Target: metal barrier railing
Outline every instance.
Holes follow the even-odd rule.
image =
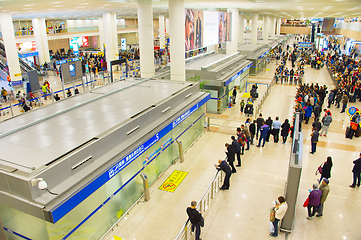
[[[239,120],[222,119],[220,118],[207,117],[207,131],[215,131],[233,135],[235,135],[237,127],[241,127],[240,126]],[[223,123],[216,123],[217,121],[221,121]],[[211,127],[215,127],[216,128],[211,128]]]
[[[257,116],[261,110],[262,107],[266,99],[271,91],[273,86],[275,83],[275,77],[274,77],[268,86],[267,89],[258,102],[254,109],[254,113],[256,117]]]
[[[202,212],[202,215],[205,220],[208,213],[210,208],[214,202],[215,199],[220,190],[219,188],[223,183],[223,171],[217,171],[217,172],[210,183],[209,184],[202,196],[198,202],[197,207],[198,210]],[[184,240],[191,239],[192,232],[191,231],[191,224],[189,220],[190,219],[188,219],[176,237],[175,240]]]

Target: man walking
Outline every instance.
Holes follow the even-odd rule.
[[[278,115],[273,123],[273,130],[274,142],[277,143],[278,143],[279,139],[279,134],[281,126],[282,125],[280,121],[279,122],[279,118]]]
[[[219,164],[214,166],[218,169],[216,170],[220,171],[221,170],[225,172],[225,176],[223,184],[221,188],[219,189],[224,190],[228,190],[230,186],[230,178],[232,174],[232,171],[230,167],[227,163],[226,161],[220,160],[218,162]]]
[[[249,131],[246,126],[242,124],[241,126],[241,130],[242,130],[246,138],[247,142],[246,141],[247,145],[247,148],[244,150],[249,150],[250,146],[251,136]]]
[[[240,152],[241,150],[240,145],[236,139],[235,136],[231,136],[232,144],[233,147],[236,155],[237,156],[238,164],[238,165],[235,166],[240,167],[241,167],[241,161]]]
[[[235,166],[234,168],[235,155],[235,151],[232,145],[231,145],[227,143],[226,142],[225,147],[227,148],[227,152],[226,150],[225,152],[227,156],[227,160],[232,169],[232,173],[235,173],[236,171]]]
[[[309,153],[314,154],[316,151],[316,146],[318,141],[319,135],[319,133],[317,129],[313,128],[313,131],[311,135],[310,134],[311,138],[311,152]]]
[[[322,182],[320,186],[319,187],[319,191],[320,189],[322,193],[320,201],[320,204],[317,212],[319,213],[315,216],[318,217],[322,217],[323,213],[324,203],[326,200],[330,190],[329,184],[329,180],[325,178]]]
[[[200,225],[202,218],[201,212],[196,209],[197,203],[196,201],[192,201],[191,203],[191,207],[188,207],[186,210],[187,213],[190,221],[192,224],[192,232],[194,232],[194,228],[196,229],[195,236],[195,240],[201,240],[200,237],[201,230]]]
[[[309,198],[309,202],[307,207],[308,211],[308,215],[307,219],[309,220],[313,219],[312,218],[315,214],[319,205],[320,205],[320,201],[322,193],[318,188],[318,184],[313,184],[313,189],[310,193],[308,197]],[[311,211],[312,209],[312,213]]]
[[[361,165],[361,154],[360,152],[359,158],[357,160],[353,161],[354,165],[352,172],[353,172],[353,184],[349,186],[352,188],[355,188],[356,186],[356,180],[357,182],[357,187],[360,187],[360,181]]]

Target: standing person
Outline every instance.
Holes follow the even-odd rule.
[[[245,103],[243,99],[242,100],[240,103],[240,110],[242,114],[244,111],[244,109]]]
[[[345,93],[342,99],[342,111],[339,113],[344,113],[347,107],[348,100],[349,100],[347,95]]]
[[[321,190],[322,194],[321,196],[320,203],[317,213],[316,217],[322,217],[323,215],[324,202],[325,202],[329,193],[330,189],[329,184],[329,180],[327,179],[323,179],[322,183],[319,187],[319,190]]]
[[[308,197],[309,198],[309,202],[307,207],[308,211],[308,215],[307,219],[309,220],[313,219],[312,218],[315,214],[319,205],[320,205],[320,202],[322,194],[321,190],[318,189],[318,184],[313,184],[313,188],[312,192],[310,189],[310,193]],[[312,208],[312,213],[311,211]]]
[[[216,170],[220,171],[221,170],[225,172],[225,176],[223,184],[221,188],[219,189],[224,190],[228,190],[230,186],[230,178],[232,174],[232,171],[230,167],[227,163],[227,162],[223,160],[219,160],[218,162],[219,164],[214,166],[218,169]]]
[[[227,160],[232,169],[232,173],[235,173],[236,171],[235,166],[234,168],[235,155],[235,151],[232,145],[231,145],[227,143],[226,142],[225,147],[227,148],[227,152],[226,150],[225,152],[227,156]]]
[[[274,142],[277,143],[278,143],[279,139],[279,135],[280,129],[282,125],[280,121],[279,123],[279,118],[278,115],[273,123],[273,130]]]
[[[259,141],[257,147],[260,147],[260,145],[263,138],[263,142],[262,147],[264,147],[266,138],[269,130],[269,126],[264,122],[260,130],[261,134],[260,135]]]
[[[322,124],[320,123],[318,118],[315,118],[314,122],[312,124],[312,128],[314,128],[318,131],[320,131],[322,127]]]
[[[242,130],[244,134],[246,139],[247,147],[245,150],[249,150],[250,146],[251,136],[249,131],[246,126],[242,124],[241,126],[241,130]]]
[[[8,94],[5,88],[3,87],[2,86],[1,95],[5,102],[7,102],[7,96]]]
[[[285,144],[287,139],[290,128],[289,120],[287,119],[286,118],[284,122],[281,126],[281,135],[283,140],[283,144]]]
[[[237,90],[235,86],[232,94],[233,98],[233,104],[234,106],[236,102]]]
[[[322,108],[321,109],[320,103],[317,103],[315,106],[313,112],[314,110],[315,119],[320,117],[320,113]]]
[[[272,127],[273,121],[270,116],[266,121],[266,125],[270,126],[269,127],[269,130],[266,137],[266,142],[269,142],[269,139],[272,132]]]
[[[313,107],[309,105],[309,106],[306,107],[305,112],[305,116],[304,114],[305,120],[305,124],[308,124],[309,120],[310,116],[311,118],[312,112]]]
[[[320,135],[321,137],[324,132],[324,135],[322,136],[326,137],[328,132],[329,127],[332,121],[332,116],[330,115],[330,111],[329,113],[328,111],[327,116],[325,116],[322,120],[323,126],[320,133]]]
[[[311,136],[311,152],[309,153],[314,154],[316,152],[316,148],[319,136],[319,133],[317,129],[313,128],[313,131],[310,136]]]
[[[240,167],[241,167],[241,161],[240,152],[241,150],[240,145],[236,139],[235,136],[231,136],[232,144],[233,147],[236,155],[237,156],[238,164],[235,166]],[[239,128],[237,128],[237,133],[238,131],[239,130],[241,129]]]
[[[360,181],[361,165],[361,154],[360,152],[359,158],[357,160],[353,161],[354,165],[352,172],[353,172],[353,181],[352,185],[349,185],[349,187],[354,188],[356,187],[356,180],[357,182],[357,187],[360,187]]]
[[[325,179],[329,179],[331,176],[331,170],[333,165],[332,161],[332,157],[330,156],[328,156],[326,162],[323,164],[321,176],[319,180],[319,182],[320,184],[323,178]]]
[[[254,145],[253,141],[254,139],[254,137],[256,133],[256,120],[255,121],[254,119],[252,123],[250,123],[249,129],[251,137],[251,141],[250,139],[251,143],[249,144]]]
[[[186,210],[187,213],[190,221],[192,224],[192,231],[193,233],[195,228],[195,238],[196,240],[200,240],[201,226],[200,226],[202,219],[202,212],[201,212],[196,209],[197,203],[196,201],[192,201],[191,203],[191,207],[188,207]]]
[[[278,224],[280,220],[282,220],[286,212],[287,212],[288,206],[284,197],[283,196],[279,196],[278,199],[278,203],[276,200],[275,211],[275,219],[273,223],[274,228],[274,232],[270,234],[270,236],[275,237],[279,236],[278,235]]]
[[[256,120],[257,125],[256,123],[257,129],[256,136],[256,140],[258,140],[258,136],[261,128],[263,124],[265,121],[262,116],[262,113],[260,113],[258,118]]]

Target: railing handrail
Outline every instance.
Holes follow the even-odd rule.
[[[208,192],[208,191],[216,180],[219,172],[221,171],[219,170],[218,169],[215,175],[212,179],[211,181],[204,192],[203,193],[201,197],[197,203],[197,206],[196,207],[198,208],[200,204]],[[184,230],[187,226],[189,222],[189,217],[179,232],[175,239],[176,240],[180,238],[184,231]]]

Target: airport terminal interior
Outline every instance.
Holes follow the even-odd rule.
[[[359,0],[312,1],[302,0],[281,1],[257,0],[224,1],[202,0],[80,0],[76,2],[67,0],[29,0],[25,1],[0,1],[0,240],[81,240],[176,240],[279,239],[300,240],[308,239],[361,240],[360,216],[361,208],[360,176],[361,170],[361,65],[359,61],[361,38],[361,9]],[[195,218],[187,212],[195,200]],[[276,117],[283,126],[277,135]],[[257,122],[264,125],[259,136]],[[239,147],[240,162],[235,152]],[[282,124],[289,120],[289,129]]]

